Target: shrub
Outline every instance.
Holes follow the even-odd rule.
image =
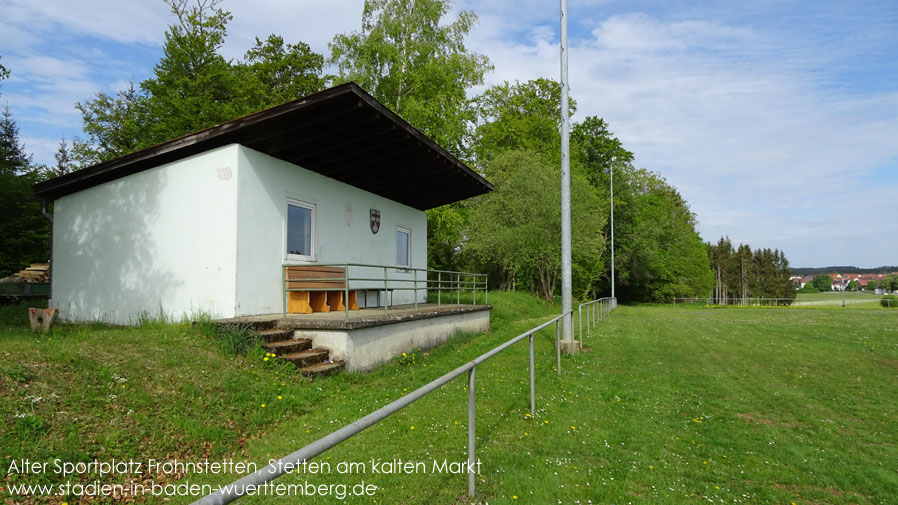
[[[881,306],[885,308],[898,308],[898,297],[891,295],[885,295],[880,301]]]

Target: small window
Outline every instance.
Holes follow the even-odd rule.
[[[397,228],[397,266],[401,266],[410,267],[410,230],[402,228]]]
[[[287,222],[286,255],[287,259],[302,260],[314,260],[313,247],[313,241],[314,205],[295,201],[288,201],[287,208]]]

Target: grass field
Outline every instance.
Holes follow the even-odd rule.
[[[797,307],[842,307],[843,297],[842,292],[822,292],[820,293],[799,293],[793,305]],[[880,307],[880,301],[883,295],[877,295],[867,292],[845,292],[845,304],[846,308],[875,308]]]
[[[898,492],[898,310],[834,311],[746,309],[734,310],[620,306],[586,343],[586,353],[563,359],[561,378],[554,375],[553,330],[537,336],[537,417],[529,418],[526,344],[517,345],[477,368],[478,502],[555,504],[704,503],[890,504]],[[152,325],[139,329],[64,325],[50,338],[37,339],[19,323],[0,315],[0,412],[4,415],[0,464],[6,471],[12,458],[83,460],[121,458],[236,459],[263,463],[286,454],[385,404],[558,313],[558,308],[522,294],[491,293],[493,328],[488,335],[458,337],[431,353],[413,352],[370,374],[349,374],[310,383],[252,350],[247,356],[226,357],[213,340],[186,325]],[[466,474],[432,473],[432,461],[466,459],[466,383],[461,378],[317,458],[333,466],[330,474],[294,473],[276,481],[285,484],[372,484],[380,486],[373,497],[304,497],[301,503],[465,503]],[[370,461],[427,462],[426,474],[373,474]],[[5,475],[4,485],[60,481],[52,475]],[[225,484],[235,476],[191,474],[176,482]],[[338,462],[365,462],[367,472],[338,475]],[[15,502],[61,503],[62,499],[21,500]],[[239,503],[267,503],[272,500],[250,498]],[[171,503],[187,503],[192,500],[175,497]],[[177,476],[155,476],[173,483]]]

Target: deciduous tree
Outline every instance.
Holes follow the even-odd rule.
[[[414,126],[460,157],[464,155],[463,143],[466,137],[468,121],[474,120],[467,95],[468,88],[482,84],[484,74],[492,68],[486,56],[469,51],[464,40],[478,19],[472,11],[461,11],[454,21],[443,20],[451,8],[451,2],[443,0],[366,0],[363,11],[361,31],[337,35],[330,45],[332,62],[337,66],[340,79],[354,81]]]

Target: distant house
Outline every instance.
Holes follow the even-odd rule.
[[[427,227],[425,210],[489,192],[492,184],[355,85],[349,83],[35,185],[34,196],[55,205],[52,239],[52,294],[50,302],[65,320],[103,320],[115,323],[131,323],[143,315],[177,317],[199,313],[225,317],[281,312],[284,301],[283,264],[359,263],[427,268]],[[423,300],[424,293],[395,292],[392,304]]]

